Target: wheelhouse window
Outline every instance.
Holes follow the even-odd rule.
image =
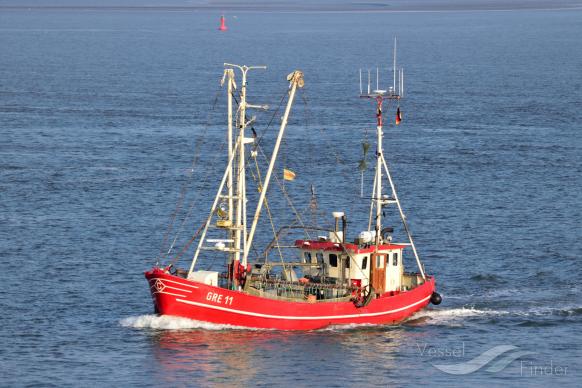
[[[332,267],[337,267],[338,265],[338,259],[336,254],[329,254],[329,265]]]
[[[376,258],[376,268],[384,268],[384,255],[377,255]]]
[[[362,264],[361,269],[363,270],[367,268],[367,264],[368,258],[366,255],[362,260]]]
[[[393,265],[396,266],[398,265],[398,260],[399,256],[398,253],[394,253],[393,256]]]
[[[346,259],[346,264],[345,268],[349,269],[350,267],[351,259],[352,258],[348,256]]]
[[[311,263],[312,256],[310,252],[304,252],[304,256],[305,262],[310,263]]]
[[[324,262],[324,256],[322,252],[317,252],[316,255],[317,261],[319,264],[323,264]]]

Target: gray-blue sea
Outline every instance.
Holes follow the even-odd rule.
[[[396,386],[578,386],[582,380],[582,299],[580,258],[582,254],[582,12],[573,10],[465,12],[227,12],[228,33],[217,31],[220,13],[189,10],[1,9],[0,14],[0,262],[3,268],[0,299],[0,386],[193,386],[363,387]],[[225,95],[219,84],[224,62],[269,66],[249,74],[249,102],[272,106],[268,112],[257,112],[256,131],[265,135],[264,151],[269,155],[281,114],[276,110],[287,89],[286,75],[297,68],[305,73],[305,87],[296,98],[278,166],[295,170],[297,179],[284,185],[299,210],[309,210],[311,183],[316,189],[321,222],[330,222],[332,210],[346,210],[351,236],[366,228],[368,203],[360,197],[360,161],[363,139],[374,140],[374,105],[359,98],[359,68],[390,67],[393,36],[398,35],[398,63],[405,67],[406,98],[402,100],[403,123],[386,127],[385,151],[421,257],[445,300],[399,326],[340,327],[308,332],[243,330],[180,319],[155,317],[143,271],[150,269],[177,235],[172,258],[206,217],[224,166]],[[285,199],[273,188],[271,205],[278,226],[294,217]],[[263,222],[258,243],[270,240],[268,224]],[[177,208],[176,222],[164,247],[164,234]],[[207,257],[200,264],[211,269],[224,264]],[[365,195],[370,195],[371,167],[365,172]],[[189,266],[191,249],[179,263]],[[183,186],[187,195],[177,209]],[[392,123],[394,109],[385,110]],[[405,265],[415,269],[410,255]]]

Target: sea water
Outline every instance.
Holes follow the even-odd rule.
[[[219,13],[194,11],[86,10],[19,10],[0,11],[0,255],[3,268],[0,325],[0,386],[58,386],[400,386],[426,384],[439,386],[580,384],[582,311],[580,282],[582,178],[582,112],[582,13],[578,11],[543,11],[403,13],[228,13],[228,33],[217,32]],[[286,75],[297,68],[305,72],[305,85],[294,105],[277,169],[291,168],[298,176],[284,187],[307,220],[312,183],[317,193],[319,223],[330,224],[332,210],[347,211],[350,237],[366,229],[368,202],[360,197],[360,170],[363,141],[374,142],[375,107],[359,98],[359,69],[390,68],[393,36],[398,35],[398,61],[405,69],[405,99],[400,103],[404,121],[397,128],[392,124],[395,106],[386,107],[385,151],[426,271],[434,275],[444,303],[422,311],[405,324],[396,326],[344,326],[299,333],[239,328],[154,315],[144,273],[178,236],[172,257],[205,219],[224,164],[225,97],[219,86],[223,62],[268,66],[249,75],[249,103],[271,105],[270,111],[257,113],[256,131],[265,135],[264,149],[269,156],[281,114],[277,109],[288,88]],[[270,202],[278,227],[294,217],[283,195],[274,195]],[[161,243],[184,184],[188,189],[167,243]],[[371,196],[372,167],[364,173],[365,195]],[[257,244],[270,241],[268,224],[263,222]],[[205,258],[200,266],[220,269],[223,263]],[[393,209],[387,211],[387,222],[398,223]],[[409,255],[404,263],[413,271],[414,259]],[[380,81],[391,82],[389,71],[384,71]],[[189,265],[191,249],[179,264]],[[367,164],[373,165],[373,146]]]

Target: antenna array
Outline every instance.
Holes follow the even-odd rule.
[[[389,69],[375,67],[375,76],[373,73],[373,69],[368,68],[364,69],[360,68],[359,72],[360,88],[360,97],[369,98],[383,97],[389,99],[401,99],[404,95],[404,69],[397,66],[396,57],[396,37],[394,41],[393,62],[393,66]],[[392,73],[392,85],[388,86],[385,89],[380,86],[385,84],[380,79],[380,74],[388,74]],[[372,85],[376,85],[375,89],[372,89]],[[367,84],[365,78],[367,74]]]

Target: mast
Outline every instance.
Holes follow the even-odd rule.
[[[246,212],[246,160],[245,145],[253,142],[253,138],[245,138],[246,127],[253,120],[247,121],[246,116],[247,108],[264,108],[266,107],[247,104],[247,75],[248,71],[258,69],[266,69],[266,66],[250,66],[225,63],[224,66],[231,68],[238,68],[241,72],[242,76],[238,118],[238,127],[239,131],[238,138],[239,151],[237,156],[238,162],[236,178],[237,178],[236,207],[236,217],[234,229],[233,247],[234,253],[234,259],[233,266],[237,272],[241,258],[241,254],[246,250],[247,231]]]
[[[229,162],[233,157],[233,110],[232,112],[233,104],[233,93],[236,88],[234,71],[231,69],[225,69],[222,84],[227,80],[227,121],[228,119],[227,134],[228,160]],[[234,192],[233,181],[233,170],[232,166],[228,170],[227,184],[228,192],[228,220],[232,223],[234,212],[234,200],[233,196]],[[235,231],[231,228],[228,234],[230,239],[235,240]],[[234,252],[229,253],[230,263],[234,258]]]
[[[370,213],[368,229],[370,230],[372,225],[372,218],[374,218],[375,241],[376,251],[381,243],[382,217],[382,210],[383,206],[393,202],[383,196],[382,189],[383,167],[383,110],[383,105],[385,100],[392,100],[399,101],[402,96],[400,93],[403,88],[399,70],[398,73],[398,89],[396,89],[396,75],[397,71],[396,60],[396,38],[395,36],[393,54],[393,86],[387,90],[380,89],[380,84],[379,80],[380,74],[378,67],[376,73],[376,90],[370,90],[370,71],[368,71],[368,88],[366,94],[359,93],[361,98],[373,99],[376,103],[376,116],[377,120],[376,127],[377,136],[376,159],[375,173],[372,194],[372,200],[370,206]],[[360,91],[363,90],[360,76]]]
[[[383,153],[383,114],[382,109],[384,100],[393,100],[397,102],[403,97],[404,85],[404,73],[402,68],[397,69],[396,56],[396,49],[397,41],[395,36],[394,40],[393,59],[393,86],[387,91],[379,88],[379,73],[377,70],[376,79],[377,90],[370,91],[370,77],[368,77],[368,90],[366,94],[360,93],[360,97],[375,100],[377,108],[377,127],[376,125],[377,134],[376,169],[372,193],[372,199],[370,205],[370,212],[368,230],[370,231],[372,224],[372,219],[375,215],[375,250],[377,252],[381,243],[382,219],[382,207],[389,204],[396,204],[398,209],[401,220],[421,274],[424,280],[426,277],[416,247],[397,194],[393,180]],[[382,192],[382,183],[383,171],[385,171],[390,187],[392,193],[392,197],[385,197]],[[363,91],[360,78],[360,91]],[[396,88],[397,79],[398,77],[398,88]],[[375,206],[375,214],[373,212]]]
[[[248,104],[246,100],[247,74],[249,70],[258,69],[266,69],[266,66],[242,66],[225,63],[225,68],[221,84],[227,83],[227,98],[228,118],[227,133],[228,163],[210,212],[203,230],[189,270],[188,276],[192,273],[201,250],[216,250],[228,252],[233,268],[237,271],[241,256],[246,246],[247,231],[246,226],[246,206],[245,145],[252,143],[254,139],[245,137],[245,130],[250,121],[246,121],[246,108],[258,108],[267,109],[267,106]],[[203,247],[212,218],[219,207],[219,201],[227,198],[228,204],[228,218],[217,222],[218,227],[227,229],[229,238],[221,241],[228,242],[230,246],[226,249],[225,245],[213,247]],[[236,88],[234,68],[240,69],[242,76],[242,81],[238,116],[238,120],[233,119],[233,93]],[[233,124],[236,120],[239,132],[235,142],[233,139]],[[225,184],[227,188],[227,195],[222,194]],[[236,182],[236,193],[233,192]]]
[[[265,178],[258,202],[246,245],[242,262],[242,266],[246,266],[249,252],[252,244],[257,225],[268,188],[280,146],[287,123],[291,108],[295,95],[297,87],[304,87],[303,73],[297,70],[287,76],[287,80],[290,81],[290,90],[287,104],[278,135]]]
[[[384,98],[380,95],[376,96],[377,106],[377,131],[376,174],[375,178],[376,186],[375,190],[376,208],[376,219],[375,227],[376,237],[375,241],[377,250],[380,244],[382,221],[382,164],[381,160],[382,156],[383,132],[382,127],[383,125],[382,108]]]
[[[236,251],[235,256],[235,265],[240,261],[241,251],[241,241],[244,249],[244,243],[246,235],[246,213],[244,209],[246,206],[246,191],[245,182],[246,178],[245,169],[245,151],[244,146],[246,122],[246,95],[247,85],[246,78],[248,70],[242,67],[241,93],[240,98],[238,123],[239,133],[238,137],[239,143],[239,149],[237,173],[237,200],[236,227],[235,247]],[[241,231],[243,236],[241,237]]]

